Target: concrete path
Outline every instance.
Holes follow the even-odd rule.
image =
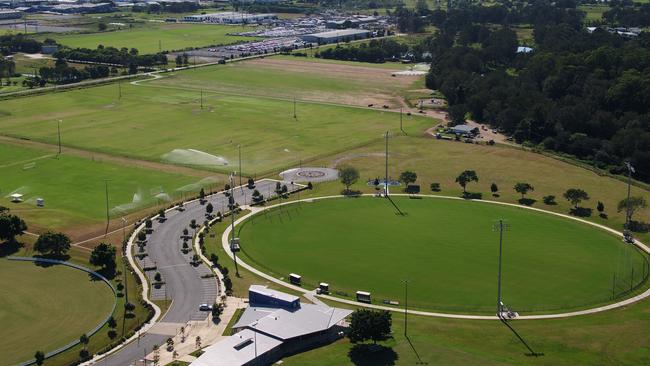
[[[272,282],[302,293],[308,298],[317,296],[324,299],[355,306],[398,312],[404,312],[404,309],[379,305],[367,304],[328,295],[316,295],[310,290],[290,284],[269,275],[244,262],[241,258],[237,258],[239,265],[256,274]],[[527,320],[552,319],[578,316],[592,314],[623,307],[642,300],[650,296],[650,288],[641,294],[625,300],[607,305],[579,311],[563,313],[520,316],[516,319]],[[581,222],[609,232],[622,237],[622,233],[608,227],[571,216],[522,205],[484,200],[471,200],[477,202],[517,207],[554,215]],[[473,320],[500,320],[497,316],[488,316],[432,312],[409,310],[407,314],[446,318]],[[237,219],[235,225],[239,224],[255,214],[283,205],[293,204],[299,202],[310,202],[323,199],[340,198],[344,196],[327,196],[323,197],[312,198],[278,204],[262,208]],[[222,235],[222,246],[232,260],[233,257],[228,245],[228,237],[232,228],[228,227]],[[466,200],[459,197],[424,195],[415,195],[419,197],[439,199],[449,199]],[[650,253],[650,248],[636,239],[634,244],[647,253]],[[407,194],[392,194],[392,196],[411,196]],[[373,197],[373,194],[363,194],[367,197]]]

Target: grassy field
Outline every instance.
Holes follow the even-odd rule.
[[[1,365],[12,365],[31,358],[37,350],[49,351],[68,344],[103,321],[112,308],[114,295],[103,282],[91,280],[85,272],[62,266],[41,267],[29,262],[17,262],[0,259],[0,321],[1,325],[0,334],[4,340],[0,346]]]
[[[648,364],[650,357],[650,349],[647,341],[650,336],[650,304],[646,301],[628,307],[591,316],[539,321],[515,321],[510,323],[537,352],[544,353],[541,357],[526,356],[527,350],[504,325],[496,321],[468,321],[421,317],[408,315],[408,340],[404,335],[404,319],[402,314],[393,313],[393,339],[379,344],[385,347],[376,352],[361,352],[347,340],[341,340],[332,345],[316,349],[283,359],[283,365],[338,366],[348,365],[365,366],[412,365],[480,365],[493,366],[516,365],[545,365],[562,366],[585,365],[637,365]]]
[[[399,115],[382,111],[298,101],[296,108],[297,118],[293,118],[294,102],[290,100],[225,95],[220,93],[203,93],[204,109],[200,109],[198,91],[172,88],[151,88],[144,85],[122,84],[122,100],[117,100],[117,84],[86,89],[4,101],[0,107],[0,128],[3,134],[28,138],[54,144],[57,140],[55,120],[62,119],[61,132],[64,145],[114,154],[159,161],[163,155],[175,149],[196,149],[226,158],[232,165],[237,164],[237,145],[242,144],[243,171],[248,175],[298,164],[299,160],[354,147],[380,138],[385,130],[399,131]],[[404,118],[405,131],[417,135],[435,122],[430,119],[411,116]],[[228,172],[234,168],[227,166],[213,168]]]
[[[624,212],[618,212],[616,208],[619,201],[626,197],[627,189],[625,182],[600,175],[595,172],[539,154],[525,151],[512,147],[489,146],[437,140],[419,136],[401,136],[389,140],[389,175],[395,180],[403,170],[414,170],[418,175],[417,184],[421,185],[423,193],[429,193],[460,197],[462,189],[454,180],[465,169],[476,170],[480,182],[468,184],[468,191],[480,193],[484,199],[515,203],[522,197],[514,191],[513,186],[518,182],[528,182],[536,188],[526,196],[534,200],[531,206],[567,214],[572,206],[562,196],[567,189],[574,187],[584,189],[591,198],[580,205],[592,209],[592,215],[585,219],[621,230],[625,219]],[[375,189],[366,185],[366,180],[384,176],[384,145],[382,141],[367,146],[313,161],[308,164],[318,166],[354,166],[360,170],[361,180],[351,188],[370,193]],[[338,181],[316,185],[318,189],[304,194],[320,195],[339,194],[344,187]],[[650,201],[650,194],[647,190],[632,186],[632,196],[641,196]],[[650,210],[640,210],[635,215],[633,219],[650,222]],[[556,205],[543,204],[542,197],[553,194],[556,198]],[[432,182],[440,182],[441,192],[430,192],[429,187]],[[598,201],[604,202],[604,217],[599,216],[596,207]],[[490,186],[494,181],[499,189],[498,196],[491,196]],[[649,233],[636,233],[641,240],[650,241]]]
[[[166,196],[156,196],[162,193],[174,197],[180,197],[179,189],[192,188],[195,195],[200,187],[190,186],[200,179],[184,175],[120,165],[82,157],[63,155],[57,158],[54,152],[0,143],[0,174],[4,177],[0,185],[0,205],[10,207],[12,212],[24,218],[30,226],[51,228],[99,222],[105,218],[106,206],[105,186],[104,181],[108,179],[109,191],[109,209],[112,216],[119,216],[167,200]],[[22,193],[26,201],[19,204],[11,203],[9,197],[13,193]],[[39,208],[34,205],[38,197],[45,199],[45,208]]]
[[[407,69],[403,65],[391,64],[391,69],[379,68],[367,63],[346,63],[314,62],[307,59],[283,56],[233,63],[218,67],[208,67],[176,73],[141,85],[146,86],[170,86],[190,88],[196,90],[214,91],[253,96],[293,98],[304,100],[365,106],[372,103],[380,106],[384,104],[399,105],[398,98],[409,89],[424,89],[423,77],[391,77],[391,71]]]
[[[242,256],[278,277],[286,278],[289,273],[300,273],[307,289],[316,287],[319,282],[328,282],[332,291],[342,291],[352,297],[357,290],[371,291],[377,304],[384,300],[403,300],[403,279],[409,279],[409,305],[421,309],[492,314],[495,304],[498,249],[498,235],[491,230],[496,219],[504,218],[512,229],[506,234],[503,295],[506,303],[512,305],[521,313],[541,311],[559,311],[607,302],[612,298],[613,274],[619,279],[617,292],[641,281],[646,270],[644,257],[609,234],[577,222],[520,208],[444,199],[412,199],[400,197],[392,200],[407,216],[396,216],[396,209],[386,200],[369,198],[328,200],[301,204],[255,216],[241,227],[239,233],[243,244]],[[637,278],[630,278],[633,267]]]
[[[48,34],[38,37],[43,38],[51,38],[66,46],[95,49],[99,45],[118,47],[137,48],[141,54],[149,54],[163,51],[180,50],[191,47],[199,47],[222,44],[229,44],[241,41],[250,41],[254,39],[250,37],[230,36],[229,33],[235,33],[245,31],[251,28],[238,26],[193,24],[158,23],[150,22],[143,26],[107,32],[87,33]]]

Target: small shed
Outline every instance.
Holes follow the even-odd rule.
[[[300,285],[301,283],[301,276],[297,274],[292,273],[290,274],[289,275],[289,279],[292,284],[296,285]]]
[[[18,193],[13,193],[15,194],[11,194],[10,199],[11,197],[11,202],[18,203],[23,201],[23,195]]]
[[[356,297],[358,302],[371,303],[371,293],[369,292],[361,291],[357,291],[356,293]]]
[[[461,124],[462,125],[458,125],[451,127],[451,132],[457,135],[471,135],[472,133],[473,128],[472,127],[467,125]]]
[[[324,294],[328,294],[329,292],[329,284],[327,283],[321,282],[319,285],[319,287],[320,293]]]

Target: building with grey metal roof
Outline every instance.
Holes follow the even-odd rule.
[[[300,36],[303,41],[308,42],[320,44],[325,44],[339,42],[344,42],[363,39],[371,37],[372,32],[368,30],[360,29],[342,29],[338,30],[309,34]]]
[[[238,321],[232,326],[237,333],[206,348],[204,353],[190,365],[195,366],[224,366],[262,364],[269,364],[277,361],[287,354],[291,354],[332,342],[341,336],[342,324],[345,318],[351,314],[351,310],[330,307],[325,305],[301,304],[296,308],[290,308],[279,306],[257,306],[251,301],[250,306],[246,309]],[[295,296],[269,289],[264,286],[252,285],[249,289],[249,297],[262,293],[272,294],[279,298],[283,298],[287,300],[300,299]]]

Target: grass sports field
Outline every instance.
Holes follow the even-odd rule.
[[[189,24],[147,23],[146,26],[108,32],[91,33],[81,34],[77,33],[59,34],[49,34],[40,38],[52,38],[64,45],[75,48],[84,48],[95,49],[100,44],[105,46],[135,48],[139,50],[140,54],[149,54],[161,51],[182,50],[189,47],[199,47],[222,44],[229,44],[244,41],[250,41],[256,39],[249,37],[231,36],[227,34],[245,31],[253,28],[240,26]]]
[[[1,365],[12,365],[31,358],[37,350],[49,351],[65,345],[87,332],[103,321],[112,309],[114,298],[113,293],[103,282],[90,280],[88,274],[72,268],[61,266],[41,267],[29,262],[15,262],[0,258],[0,335],[3,340],[0,349],[2,356]],[[18,282],[22,286],[14,286]]]
[[[196,193],[201,188],[195,185],[201,178],[172,173],[121,165],[64,154],[57,158],[55,152],[0,143],[0,174],[3,178],[0,184],[0,205],[8,207],[16,214],[26,219],[28,223],[50,228],[98,222],[105,218],[106,203],[104,181],[109,180],[109,208],[112,216],[120,216],[138,209],[167,200],[165,194],[174,197],[180,196],[179,189],[191,188]],[[25,201],[19,204],[11,203],[8,197],[13,193],[22,193]],[[45,207],[37,209],[35,202],[38,197],[45,199]]]
[[[175,149],[195,149],[226,158],[230,166],[208,166],[230,172],[237,163],[237,145],[242,144],[243,171],[248,175],[298,164],[299,160],[354,147],[380,138],[385,130],[399,131],[399,114],[353,107],[304,102],[297,102],[297,119],[293,118],[293,100],[238,96],[216,93],[203,93],[204,109],[200,110],[200,96],[198,91],[181,88],[152,88],[145,85],[122,84],[122,99],[118,100],[118,85],[112,85],[3,101],[0,107],[0,128],[3,134],[56,144],[57,139],[56,120],[60,118],[63,145],[156,161],[160,161],[163,155]],[[404,130],[414,134],[420,133],[433,124],[435,120],[414,116],[404,117]]]
[[[415,76],[391,77],[391,71],[406,69],[403,65],[390,63],[391,69],[379,68],[372,64],[362,63],[355,65],[348,63],[312,62],[319,59],[308,59],[293,57],[268,57],[268,58],[232,63],[218,67],[209,67],[179,72],[147,84],[151,86],[182,86],[198,90],[215,91],[254,96],[293,98],[304,100],[365,106],[372,103],[380,107],[385,104],[395,106],[399,105],[398,99],[406,90],[424,88],[422,77]]]
[[[615,292],[619,293],[640,282],[647,270],[645,259],[633,247],[623,245],[620,239],[589,226],[571,220],[520,208],[458,200],[396,197],[393,201],[407,216],[398,216],[388,200],[369,198],[323,200],[291,206],[284,213],[279,209],[254,217],[242,226],[239,233],[245,258],[268,270],[277,277],[287,277],[288,273],[297,273],[303,276],[304,286],[310,288],[322,281],[330,284],[331,291],[342,291],[353,297],[357,290],[370,291],[376,303],[382,300],[403,300],[403,279],[409,279],[409,305],[415,308],[467,313],[493,313],[495,305],[498,249],[498,234],[491,231],[495,220],[501,218],[506,220],[511,229],[505,234],[503,299],[521,313],[567,310],[611,301],[614,273],[617,278]],[[636,277],[631,279],[633,268]]]

